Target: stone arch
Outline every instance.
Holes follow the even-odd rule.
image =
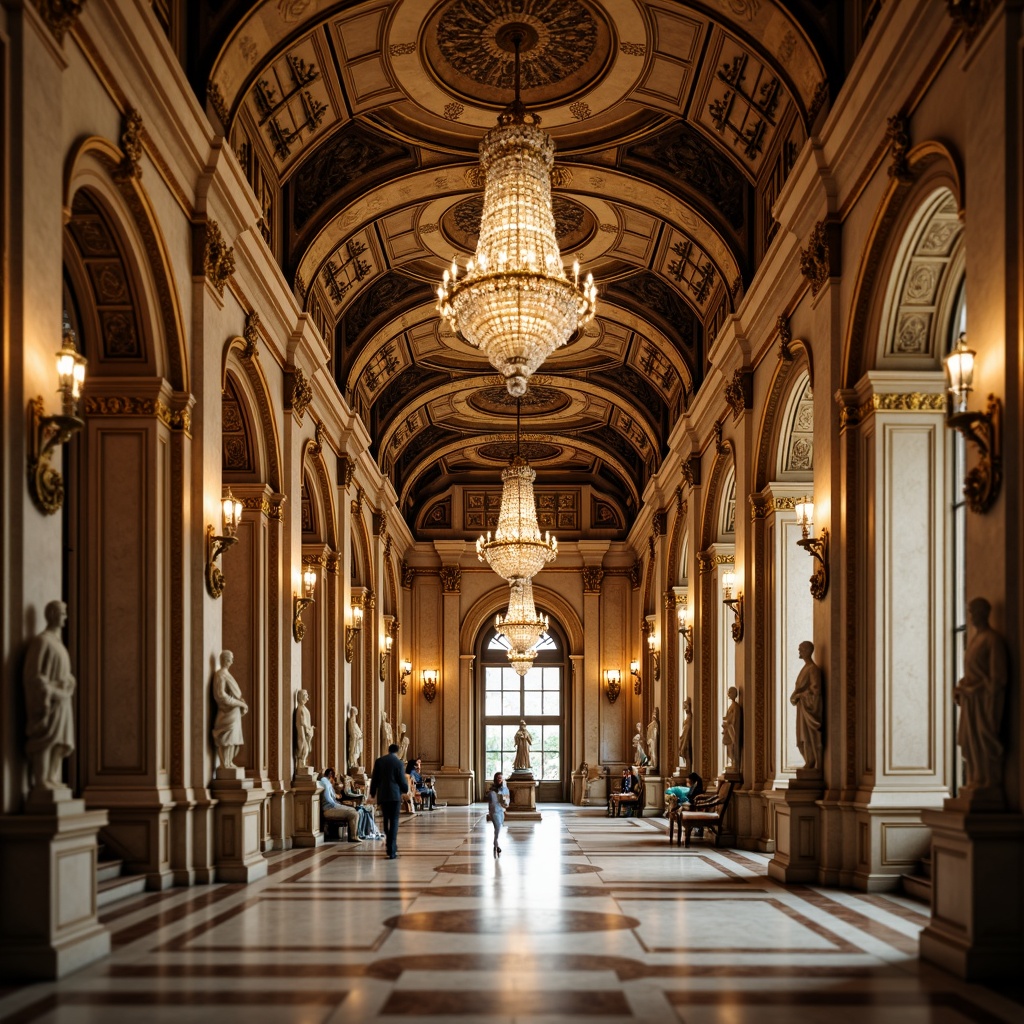
[[[813,394],[809,373],[803,367],[794,374],[778,425],[778,439],[775,448],[775,465],[774,480],[805,479],[813,470],[813,449],[814,426]]]
[[[504,611],[508,605],[508,586],[503,582],[496,582],[495,586],[475,601],[463,617],[459,635],[460,654],[473,654],[477,637],[486,624],[492,621],[495,615]],[[544,611],[555,617],[565,633],[570,652],[583,652],[584,642],[583,625],[576,610],[557,592],[537,582],[536,576],[533,582],[534,603],[539,610]]]
[[[274,494],[282,493],[281,459],[278,428],[268,385],[261,366],[256,358],[244,358],[232,344],[232,338],[226,344],[227,350],[224,379],[233,374],[237,393],[245,399],[249,409],[260,460],[260,478]]]
[[[229,483],[266,483],[266,456],[265,437],[256,427],[253,417],[255,397],[235,372],[228,372],[225,376],[221,397],[222,409],[222,478]]]

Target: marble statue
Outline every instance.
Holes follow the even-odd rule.
[[[215,674],[213,685],[213,696],[218,708],[212,732],[214,742],[217,747],[222,768],[235,769],[234,759],[239,749],[244,743],[242,728],[242,717],[248,713],[248,706],[243,699],[239,685],[230,673],[230,667],[233,662],[233,652],[225,650],[220,653],[220,667]]]
[[[530,747],[532,743],[532,735],[527,731],[525,720],[520,720],[520,726],[514,737],[516,748],[516,754],[513,766],[513,771],[531,771],[530,752]]]
[[[821,769],[822,763],[823,686],[821,668],[813,660],[814,643],[805,640],[798,646],[799,656],[805,663],[798,675],[790,703],[796,707],[796,727],[797,745],[807,769]]]
[[[314,730],[307,706],[309,698],[308,690],[301,689],[297,692],[295,713],[294,715],[297,746],[296,757],[296,768],[308,767],[308,762]]]
[[[62,601],[56,600],[46,604],[45,613],[47,627],[30,642],[25,659],[24,682],[27,715],[26,728],[26,752],[30,761],[33,789],[54,789],[63,787],[62,766],[64,759],[73,752],[75,735],[72,698],[77,683],[71,669],[70,656],[61,638],[61,631],[67,619],[67,607]]]
[[[692,701],[690,697],[686,697],[683,703],[684,719],[682,725],[682,729],[679,739],[679,756],[681,764],[688,768],[692,769],[693,765],[692,734]]]
[[[633,763],[638,766],[644,766],[648,764],[649,760],[644,747],[644,737],[642,723],[637,721],[634,735],[632,741],[632,745],[634,749]]]
[[[656,775],[659,759],[660,721],[660,709],[655,706],[652,718],[647,728],[646,739],[647,737],[646,749],[649,761],[649,772]]]
[[[387,713],[383,708],[381,712],[380,733],[381,750],[382,755],[387,753],[390,746],[394,741],[393,730]]]
[[[1007,673],[1007,653],[1004,638],[988,623],[991,607],[988,600],[978,597],[968,603],[968,618],[975,631],[964,653],[964,675],[954,689],[954,700],[960,709],[957,739],[965,764],[965,785],[975,789],[1001,786],[1004,748],[1000,736],[1002,729]]]
[[[728,689],[727,694],[730,704],[723,719],[722,728],[723,744],[726,750],[726,767],[736,769],[739,764],[739,754],[741,738],[741,720],[742,712],[737,688],[733,686]]]
[[[399,729],[398,743],[399,747],[398,756],[403,763],[407,763],[408,757],[408,751],[410,743],[410,738],[408,735],[406,723],[401,723]]]
[[[363,733],[358,721],[358,707],[352,706],[349,710],[347,727],[348,755],[349,766],[350,770],[359,767],[363,749]]]

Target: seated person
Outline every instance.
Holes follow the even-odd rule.
[[[614,811],[613,798],[625,793],[632,793],[633,785],[633,777],[629,767],[622,769],[622,775],[618,789],[609,794],[607,805],[607,812],[610,816]]]
[[[407,772],[421,800],[425,810],[434,810],[436,806],[436,791],[434,790],[432,778],[425,778],[422,774],[422,767],[421,758],[417,758],[408,762]]]
[[[357,835],[358,821],[358,813],[352,806],[345,806],[339,801],[335,788],[336,773],[333,767],[327,767],[317,780],[321,795],[321,817],[327,821],[342,821],[348,826],[348,842],[353,843],[361,842]]]
[[[609,807],[614,816],[618,816],[625,805],[627,817],[634,813],[634,804],[639,805],[642,792],[642,782],[635,766],[629,766],[624,772],[622,783],[622,790],[612,793],[609,799]]]
[[[686,778],[686,785],[668,787],[665,791],[666,804],[668,804],[669,797],[676,797],[676,806],[691,802],[696,797],[704,792],[703,780],[697,773],[690,773]],[[667,805],[666,810],[670,809]]]
[[[416,814],[416,803],[418,798],[418,794],[412,776],[407,773],[406,778],[408,786],[407,792],[401,794],[401,805],[400,809],[402,813]]]

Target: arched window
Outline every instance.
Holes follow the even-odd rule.
[[[531,669],[521,678],[509,663],[507,656],[509,648],[506,638],[491,628],[483,637],[480,656],[483,706],[482,781],[490,780],[498,770],[507,775],[512,772],[516,752],[514,737],[523,719],[532,737],[531,768],[535,779],[540,782],[537,795],[539,800],[557,801],[565,799],[564,766],[566,752],[565,708],[566,650],[558,634],[553,628],[543,634],[537,646],[537,656]]]

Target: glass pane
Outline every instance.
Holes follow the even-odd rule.
[[[487,645],[487,649],[491,651],[506,651],[510,648],[507,640],[502,634],[494,634],[491,638]]]
[[[488,716],[499,716],[502,712],[502,698],[500,693],[490,692],[486,692],[485,713]]]
[[[561,687],[561,677],[562,673],[560,667],[548,667],[542,669],[543,677],[543,681],[542,685],[545,690],[553,690],[558,691]]]
[[[539,716],[545,713],[542,702],[542,694],[538,691],[526,691],[524,694],[524,714],[527,716]]]
[[[485,726],[485,747],[488,752],[495,751],[500,751],[502,737],[501,730],[501,726],[491,725]]]
[[[501,688],[502,682],[502,669],[497,667],[486,667],[485,672],[485,690],[497,690]]]
[[[546,716],[560,714],[560,693],[556,691],[552,692],[549,691],[544,693],[543,706],[543,714]]]
[[[517,715],[521,713],[521,697],[518,690],[511,693],[507,691],[502,693],[502,709],[501,713],[504,715]]]
[[[549,633],[545,632],[541,637],[536,646],[537,651],[550,651],[559,649],[556,639]]]

